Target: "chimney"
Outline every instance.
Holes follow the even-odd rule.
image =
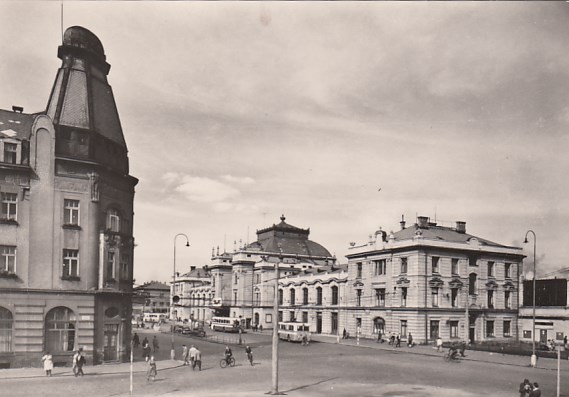
[[[466,222],[462,221],[456,221],[456,230],[458,233],[462,233],[462,234],[466,233]]]
[[[404,230],[405,228],[406,223],[404,219],[404,215],[402,215],[400,223],[401,227],[401,230]]]
[[[196,268],[196,266],[191,266],[190,269],[192,271],[194,271]]]
[[[425,216],[418,216],[418,227],[421,228],[427,228],[428,226],[428,222],[429,218]]]
[[[17,106],[12,106],[12,110],[15,112],[19,113],[23,113],[23,107]]]

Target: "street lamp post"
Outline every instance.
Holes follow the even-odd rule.
[[[535,329],[536,321],[535,323],[536,301],[536,233],[532,230],[528,230],[526,233],[524,243],[528,243],[528,234],[532,234],[534,239],[533,256],[533,286],[532,291],[533,295],[532,300],[533,298],[533,302],[532,323],[533,323],[532,330],[532,354],[530,364],[532,367],[536,367],[537,361],[536,351],[535,346]]]
[[[171,315],[172,320],[171,329],[171,359],[174,360],[175,358],[174,334],[175,332],[175,319],[174,312],[175,298],[174,291],[175,293],[176,267],[176,241],[177,237],[181,236],[185,237],[186,241],[186,247],[190,246],[188,238],[186,234],[182,233],[178,233],[174,238],[174,243],[173,266],[173,278],[172,285],[171,302],[172,300]]]

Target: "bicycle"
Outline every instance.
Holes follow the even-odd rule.
[[[459,362],[460,360],[460,358],[458,356],[458,352],[452,353],[454,352],[450,351],[448,353],[443,356],[443,357],[445,361],[454,362]]]
[[[251,352],[246,354],[248,355],[247,356],[249,361],[252,367],[253,365],[253,356]]]
[[[222,358],[219,364],[221,368],[225,368],[228,366],[234,367],[235,365],[235,361],[234,357],[231,357],[227,358]]]

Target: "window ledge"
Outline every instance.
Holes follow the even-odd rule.
[[[17,279],[18,277],[16,273],[14,272],[8,272],[3,270],[1,271],[0,272],[0,278]]]
[[[62,280],[71,281],[80,281],[80,277],[78,276],[62,276],[61,278]]]
[[[63,227],[63,229],[80,230],[82,230],[82,229],[79,225],[75,224],[65,224],[61,227]]]
[[[18,220],[5,218],[0,218],[0,224],[14,225],[17,226],[20,224],[16,221]]]

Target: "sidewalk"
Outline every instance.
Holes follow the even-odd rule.
[[[360,338],[359,345],[357,339],[350,336],[350,339],[340,339],[340,344],[369,349],[383,350],[403,354],[416,354],[441,357],[447,353],[448,349],[442,349],[440,353],[430,345],[416,345],[411,348],[402,343],[402,347],[398,348],[393,347],[386,342],[382,343],[378,343],[374,340]],[[475,361],[523,367],[529,367],[530,363],[530,357],[497,353],[493,352],[470,350],[465,351],[466,357],[460,359],[466,361]],[[539,357],[536,369],[557,370],[557,359]],[[331,335],[313,334],[310,339],[315,342],[332,343],[337,343],[337,336]],[[562,360],[560,365],[561,371],[569,371],[569,360]]]
[[[0,369],[0,379],[14,379],[37,378],[45,378],[46,376],[42,366],[34,368],[29,367],[23,368]],[[85,376],[94,376],[107,375],[130,372],[130,363],[119,363],[115,364],[106,364],[91,366],[83,366]],[[161,371],[175,368],[183,366],[183,361],[175,360],[163,360],[157,362],[158,370]],[[52,377],[74,377],[71,367],[55,367],[52,371]],[[146,373],[148,367],[148,363],[144,361],[138,361],[133,363],[133,373]]]

